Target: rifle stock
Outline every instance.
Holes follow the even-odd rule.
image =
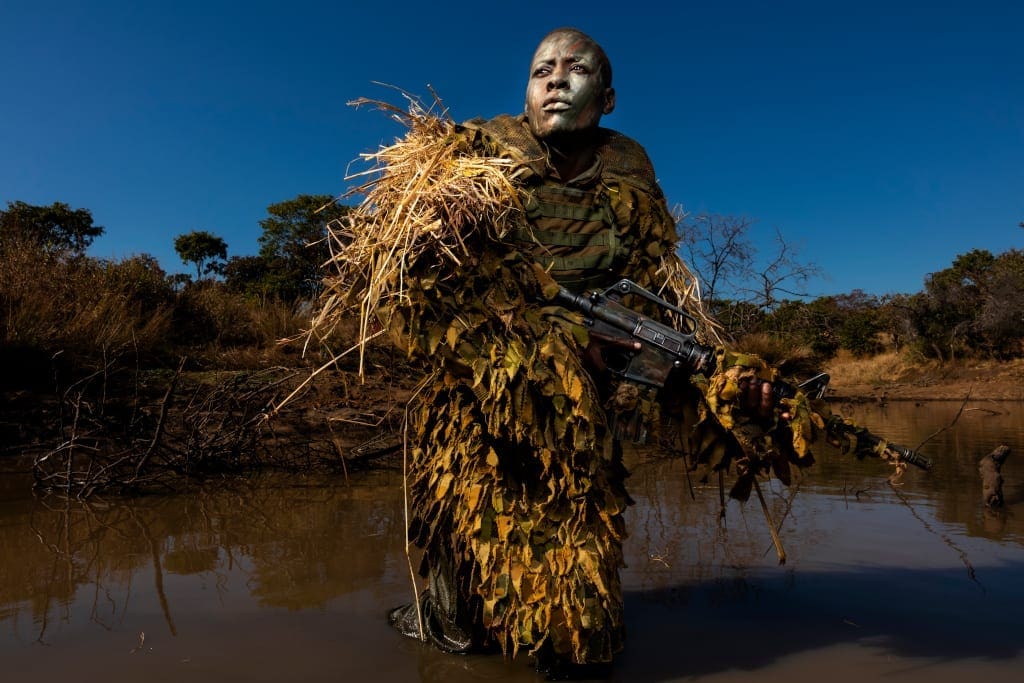
[[[609,370],[623,379],[660,388],[665,384],[670,373],[677,368],[710,376],[716,365],[715,347],[701,344],[697,339],[698,322],[693,316],[627,279],[623,279],[602,292],[594,291],[578,295],[562,287],[555,298],[556,303],[582,313],[595,332],[607,336],[641,342],[637,352],[622,351],[605,359]],[[826,430],[834,435],[851,436],[857,441],[858,450],[891,451],[898,460],[927,470],[933,466],[929,459],[913,450],[888,441],[863,428],[852,425],[834,414],[826,423]],[[624,305],[621,300],[628,295],[639,296],[680,317],[690,329],[689,333],[682,332],[652,319]],[[797,386],[778,379],[771,384],[776,398],[793,398],[800,391],[812,398],[822,398],[829,382],[827,373],[820,373]]]

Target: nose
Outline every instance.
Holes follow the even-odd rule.
[[[547,86],[547,90],[561,89],[567,87],[568,83],[567,72],[565,69],[558,68],[553,69],[548,79]]]

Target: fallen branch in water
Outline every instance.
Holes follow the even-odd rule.
[[[1002,506],[1004,502],[1002,489],[1003,481],[1001,469],[1003,463],[1010,453],[1010,448],[1005,445],[1000,445],[993,452],[982,458],[979,462],[979,470],[982,480],[982,492],[984,503],[990,508],[997,508]]]

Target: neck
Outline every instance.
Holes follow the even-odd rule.
[[[568,181],[586,171],[594,161],[597,146],[596,131],[590,130],[566,134],[549,136],[544,141],[549,151],[549,163],[556,169],[562,181]]]

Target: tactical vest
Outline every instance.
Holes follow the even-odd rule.
[[[555,280],[572,291],[581,292],[586,289],[611,285],[617,280],[629,259],[629,244],[622,239],[624,227],[617,225],[615,207],[619,183],[626,183],[660,202],[662,196],[649,159],[641,146],[630,138],[608,129],[598,129],[599,141],[596,151],[601,160],[600,171],[592,181],[574,186],[564,185],[549,177],[544,147],[532,136],[523,117],[502,115],[489,120],[476,119],[462,125],[467,132],[477,131],[486,137],[480,141],[488,153],[509,158],[516,162],[526,196],[525,206],[529,225],[514,231],[510,238],[514,245],[530,255],[550,271]]]
[[[594,189],[565,186],[554,182],[545,182],[527,191],[526,214],[529,225],[515,230],[510,236],[517,246],[544,267],[558,283],[574,292],[611,285],[626,262],[628,254],[618,235],[615,217],[607,190],[599,185]]]

